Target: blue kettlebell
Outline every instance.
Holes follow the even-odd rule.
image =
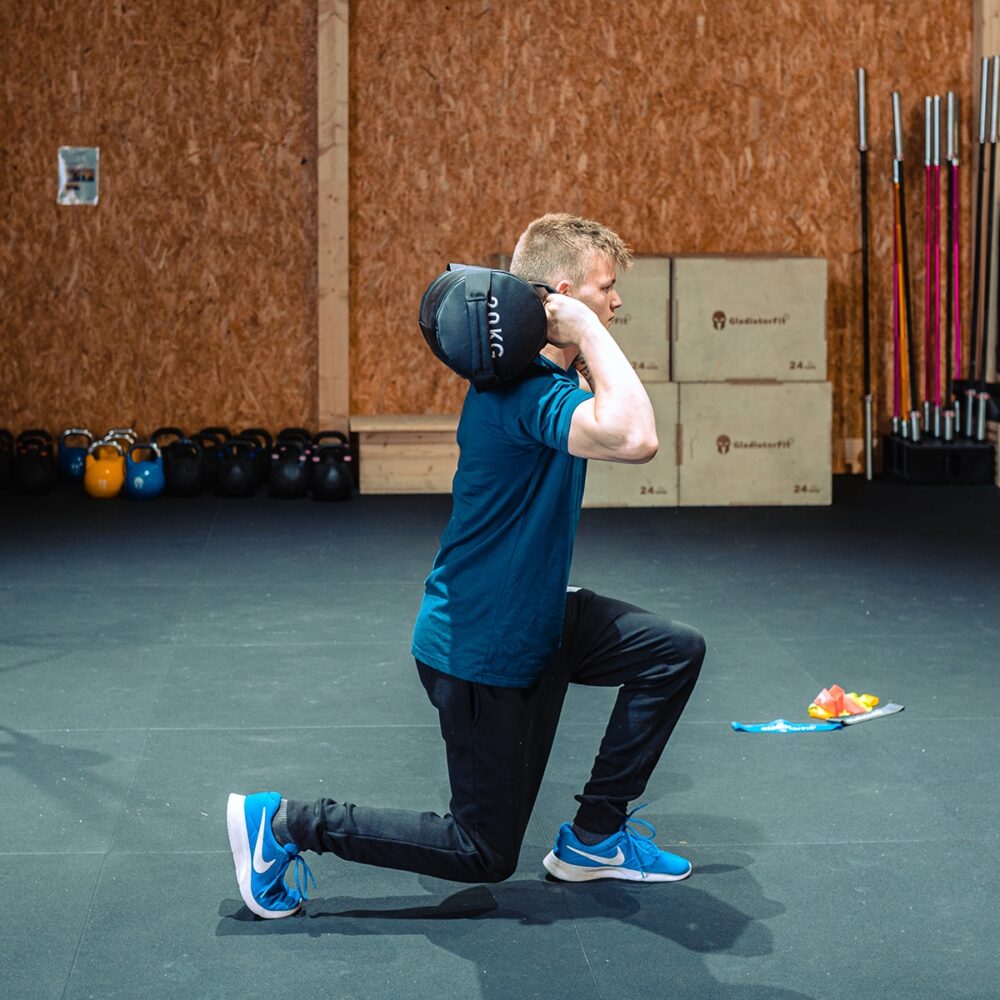
[[[60,437],[58,453],[58,469],[61,480],[66,483],[83,483],[87,451],[94,440],[91,432],[84,428],[70,428],[63,431]]]
[[[126,456],[125,492],[131,499],[140,500],[154,499],[163,493],[165,486],[165,480],[162,456],[158,445],[154,442],[141,442],[132,446]]]

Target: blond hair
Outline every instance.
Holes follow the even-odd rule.
[[[623,271],[632,264],[632,253],[620,237],[607,227],[595,221],[562,213],[549,213],[532,221],[518,239],[510,264],[510,272],[528,282],[540,282],[553,285],[564,279],[577,287],[584,282],[596,255],[603,255]]]

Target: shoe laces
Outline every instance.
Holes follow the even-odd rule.
[[[293,856],[295,867],[295,888],[302,900],[308,900],[307,890],[310,880],[314,889],[318,886],[307,863],[296,850]],[[286,850],[290,849],[286,845]]]
[[[635,818],[634,814],[649,804],[644,802],[626,814],[625,822],[622,827],[623,831],[639,854],[650,858],[659,856],[660,851],[653,841],[656,836],[656,829],[652,824],[642,819]]]

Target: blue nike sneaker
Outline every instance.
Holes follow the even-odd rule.
[[[246,795],[229,794],[227,808],[227,827],[240,893],[247,907],[255,914],[263,918],[279,918],[295,915],[306,897],[306,886],[301,882],[303,868],[306,882],[313,876],[294,844],[280,845],[274,837],[271,824],[282,798],[276,791]],[[285,882],[285,871],[294,859],[296,888],[289,887]]]
[[[651,824],[632,817],[639,807],[627,815],[621,830],[595,845],[586,845],[575,836],[570,823],[564,823],[559,831],[553,849],[545,858],[543,863],[548,872],[557,879],[576,882],[607,878],[638,881],[679,881],[689,876],[692,870],[690,862],[679,856],[659,849],[653,841],[657,833]],[[632,825],[644,828],[648,833],[637,832]]]

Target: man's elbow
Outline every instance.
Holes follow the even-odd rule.
[[[629,439],[625,444],[622,450],[622,460],[633,464],[645,464],[652,460],[658,452],[658,440],[656,434],[653,432],[649,434],[639,435]]]

